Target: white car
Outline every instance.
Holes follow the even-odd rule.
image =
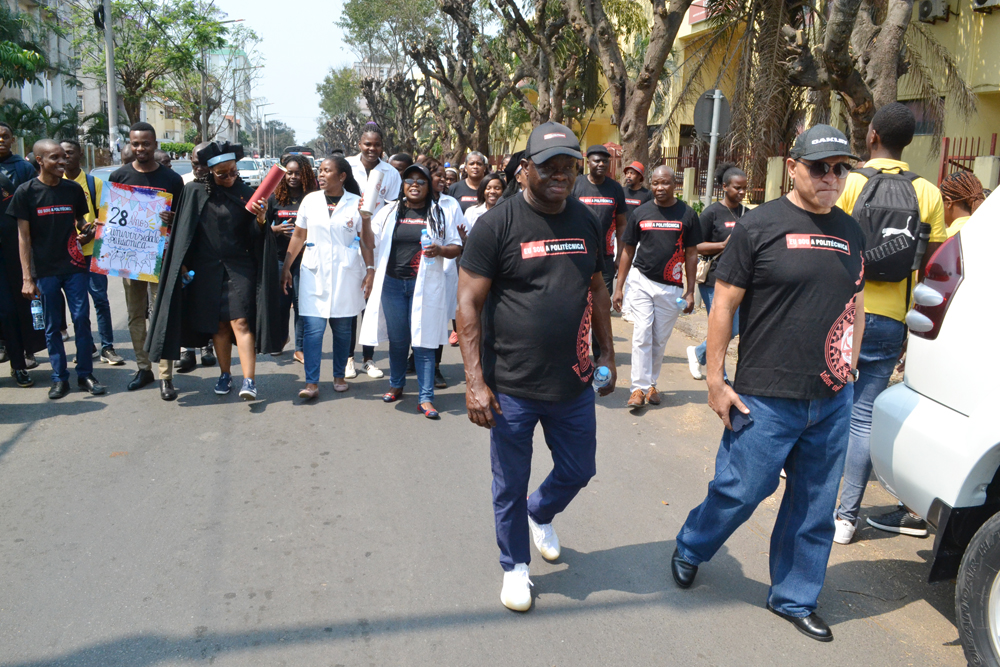
[[[252,158],[246,157],[238,161],[237,165],[241,179],[255,189],[260,185],[263,175],[256,161]]]
[[[905,319],[910,329],[904,381],[882,392],[874,403],[870,456],[880,483],[893,495],[936,528],[934,556],[929,575],[930,582],[956,578],[956,623],[968,663],[979,665],[1000,665],[1000,500],[1000,398],[995,345],[1000,328],[1000,303],[992,270],[1000,243],[1000,195],[994,194],[985,201],[958,234],[948,239],[928,261],[925,280],[914,292],[915,305]]]

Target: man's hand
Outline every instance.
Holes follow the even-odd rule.
[[[683,297],[688,305],[681,311],[685,314],[689,314],[693,312],[694,308],[694,296],[693,291],[689,291],[683,295]]]
[[[469,418],[474,424],[488,429],[496,426],[493,410],[502,415],[500,405],[492,392],[481,376],[477,378],[467,379],[466,403]]]
[[[40,298],[38,292],[37,288],[33,279],[28,278],[23,280],[22,295],[25,299],[31,300]]]
[[[612,297],[612,308],[616,311],[621,312],[623,305],[623,293],[621,289],[616,288]]]
[[[375,269],[368,269],[362,283],[363,295],[365,300],[367,301],[371,294],[373,287],[375,273]]]
[[[735,405],[739,411],[745,414],[749,414],[749,410],[741,400],[739,396],[730,385],[724,382],[709,382],[708,405],[723,421],[727,429],[732,430],[732,426],[729,417],[730,408]]]
[[[161,220],[167,227],[171,227],[175,217],[175,213],[169,210],[165,210],[159,214]]]
[[[613,393],[615,390],[617,378],[617,371],[613,357],[609,355],[603,354],[601,358],[595,362],[597,366],[606,366],[610,371],[610,382],[604,387],[599,389],[599,395],[603,397]]]
[[[77,239],[81,246],[85,245],[94,239],[96,231],[96,224],[90,224],[83,227],[79,234],[77,235]]]

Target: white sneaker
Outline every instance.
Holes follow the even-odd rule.
[[[533,585],[529,578],[528,564],[523,563],[517,563],[513,570],[504,573],[503,585],[500,597],[502,604],[513,611],[527,611],[531,606],[532,601],[530,589]]]
[[[373,360],[364,361],[363,370],[370,378],[377,379],[384,377],[384,373],[377,367]]]
[[[856,531],[856,525],[844,519],[840,519],[835,510],[834,517],[836,531],[833,539],[836,543],[844,545],[850,544]]]
[[[626,322],[630,323],[634,323],[634,316],[630,310],[625,310],[621,315],[621,319]]]
[[[357,371],[355,367],[354,359],[349,357],[345,369],[345,379],[352,379],[357,377]]]
[[[560,555],[560,547],[558,538],[551,524],[538,524],[532,520],[529,514],[528,521],[534,542],[538,550],[544,559],[548,561],[554,561],[558,559]]]
[[[695,346],[687,346],[687,354],[689,366],[689,370],[693,378],[697,380],[701,380],[705,379],[705,366],[701,365],[698,360]]]

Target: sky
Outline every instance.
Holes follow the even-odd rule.
[[[252,28],[262,39],[256,50],[263,56],[265,66],[252,92],[257,104],[265,101],[273,104],[260,109],[261,114],[277,113],[266,120],[280,120],[295,129],[297,143],[303,144],[316,136],[317,121],[320,111],[316,88],[330,68],[353,64],[356,58],[344,43],[342,31],[335,25],[344,0],[215,0],[214,4],[231,19],[244,19],[243,25]]]

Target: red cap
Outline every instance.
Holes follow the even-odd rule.
[[[644,177],[645,167],[638,161],[634,161],[625,167],[627,169],[631,168],[638,172],[640,176]]]

